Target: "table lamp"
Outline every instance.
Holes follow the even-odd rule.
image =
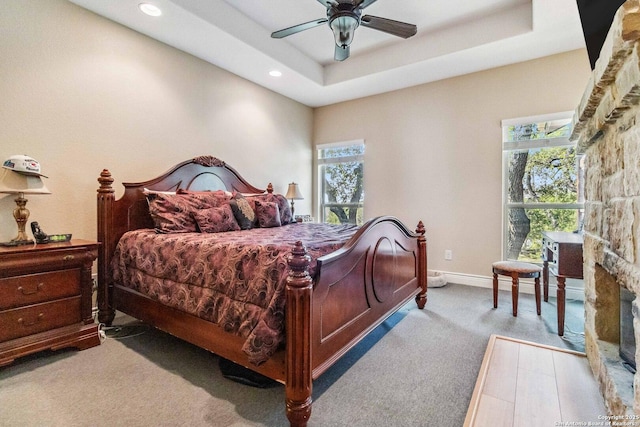
[[[291,204],[291,210],[292,218],[296,218],[294,216],[294,200],[300,200],[304,199],[298,187],[298,183],[293,182],[288,185],[288,189],[285,198],[289,199]]]
[[[18,195],[15,200],[17,207],[13,210],[13,215],[18,226],[18,236],[8,242],[0,243],[3,246],[15,246],[25,244],[33,244],[33,240],[28,237],[25,232],[25,227],[30,214],[29,210],[26,207],[27,199],[24,198],[25,194],[52,194],[45,185],[42,179],[44,175],[40,174],[40,166],[38,162],[27,156],[13,156],[4,162],[3,167],[0,171],[0,193],[13,194]]]

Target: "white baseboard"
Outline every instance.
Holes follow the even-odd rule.
[[[480,276],[454,272],[438,271],[437,273],[441,273],[445,275],[448,283],[452,283],[465,285],[493,289],[493,278],[489,276]],[[584,301],[584,288],[573,286],[567,283],[566,288],[566,300],[577,300]],[[534,284],[533,280],[528,279],[524,279],[519,281],[521,293],[534,294]],[[499,289],[511,292],[512,280],[505,276],[499,276]],[[550,275],[549,282],[549,296],[555,298],[557,289],[555,276]],[[435,271],[429,271],[430,274],[436,273]]]

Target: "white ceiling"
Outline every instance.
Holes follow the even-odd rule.
[[[351,48],[351,57],[342,63],[333,61],[334,44],[332,31],[324,25],[281,39],[271,39],[271,32],[326,16],[326,8],[318,0],[69,0],[78,5],[307,105],[314,107],[362,97],[581,48],[585,43],[575,0],[377,0],[362,13],[417,24],[418,34],[407,40],[364,27],[357,28]],[[141,13],[137,5],[143,1],[154,4],[164,11],[160,17],[153,18]],[[284,75],[278,78],[269,77],[268,71],[279,69]]]

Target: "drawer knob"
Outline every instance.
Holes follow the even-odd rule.
[[[43,313],[40,313],[35,320],[29,323],[25,323],[24,319],[23,318],[19,318],[18,321],[18,323],[25,327],[33,326],[34,325],[43,319],[44,316]]]
[[[64,261],[70,261],[74,259],[74,255],[65,255],[63,258]]]
[[[22,286],[18,287],[18,291],[22,293],[24,295],[30,295],[35,294],[42,290],[44,283],[39,283],[34,290],[29,291],[24,289]]]

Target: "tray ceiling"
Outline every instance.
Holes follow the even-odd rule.
[[[154,18],[140,12],[138,5],[142,0],[68,0],[74,3],[141,33],[184,51],[272,90],[312,107],[344,101],[581,48],[585,46],[576,0],[456,0],[379,0],[364,10],[366,14],[417,24],[418,34],[406,40],[364,27],[357,27],[351,49],[351,57],[343,62],[333,62],[333,35],[328,26],[324,25],[281,39],[271,39],[271,32],[326,16],[325,6],[315,0],[146,0],[162,9],[162,15]],[[279,78],[270,77],[269,71],[277,69],[283,73]]]

